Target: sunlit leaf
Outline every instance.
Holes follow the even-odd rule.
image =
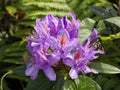
[[[112,65],[110,65],[105,63],[99,62],[92,62],[91,64],[90,62],[90,67],[94,69],[99,72],[104,73],[113,74],[120,73],[120,69]]]
[[[77,88],[77,90],[103,90],[101,88],[95,81],[88,77],[83,75],[80,75],[75,81]]]
[[[92,30],[94,26],[95,22],[95,21],[89,18],[84,18],[86,19],[83,19],[80,25],[80,29],[82,30],[83,29],[87,29]]]
[[[118,26],[119,28],[120,26],[120,17],[114,17],[110,18],[104,20],[111,23],[112,23]]]
[[[106,28],[105,24],[103,20],[101,20],[97,23],[97,27],[96,27],[99,32],[100,32],[106,29]]]
[[[84,18],[86,19],[82,20],[79,32],[80,43],[83,44],[87,39],[90,35],[94,26],[95,22],[95,21],[89,18]]]
[[[79,33],[80,43],[82,44],[86,41],[89,36],[90,36],[91,32],[89,29],[83,29],[79,31]]]
[[[88,77],[83,75],[80,75],[78,78],[73,81],[74,80],[66,80],[63,87],[63,90],[103,90],[101,88],[95,81]]]
[[[66,80],[63,87],[63,90],[77,90],[76,86],[74,82],[75,81],[70,80]]]

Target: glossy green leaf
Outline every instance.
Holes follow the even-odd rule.
[[[85,18],[87,19],[82,20],[79,33],[80,43],[83,44],[87,39],[90,35],[94,26],[95,22],[95,21],[89,18]]]
[[[83,29],[79,31],[79,33],[80,43],[83,44],[91,34],[91,31],[87,29]]]
[[[54,90],[62,90],[64,82],[64,77],[62,76],[57,76],[57,79],[55,83],[55,86]]]
[[[102,7],[90,6],[89,7],[95,14],[100,16],[104,18],[107,18],[112,16],[106,8]]]
[[[66,80],[63,87],[63,90],[77,90],[76,86],[74,82],[75,81],[70,80]]]
[[[118,26],[119,28],[120,26],[120,17],[114,17],[110,18],[104,20],[111,23],[112,23]]]
[[[101,88],[95,81],[88,77],[83,75],[80,75],[75,81],[75,83],[77,87],[77,89],[75,90],[103,90]]]
[[[51,86],[52,86],[53,82],[52,82],[46,78],[47,77],[42,74],[44,73],[40,73],[40,75],[34,80],[30,80],[27,86],[24,90],[50,90]]]
[[[80,25],[80,30],[85,29],[87,29],[92,30],[94,26],[95,22],[95,21],[89,18],[84,18],[86,19],[83,19]]]
[[[104,73],[113,74],[120,73],[120,69],[112,65],[107,64],[99,62],[92,62],[91,64],[90,62],[90,67],[94,69],[99,72]]]
[[[74,80],[66,80],[63,87],[63,90],[103,90],[101,88],[95,81],[88,77],[83,75],[80,75],[78,78],[73,81]]]
[[[97,23],[97,27],[96,27],[99,32],[100,32],[106,29],[106,28],[105,24],[103,20],[101,20]]]

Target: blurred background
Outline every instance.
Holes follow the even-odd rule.
[[[6,76],[2,82],[4,90],[33,90],[33,86],[35,90],[53,90],[51,89],[38,89],[39,85],[32,86],[30,87],[31,83],[29,77],[25,77],[24,73],[26,61],[30,59],[29,58],[27,48],[26,49],[27,43],[25,37],[30,34],[33,30],[33,26],[35,25],[35,19],[37,18],[41,18],[47,14],[53,14],[53,15],[58,17],[62,17],[66,15],[70,18],[69,13],[70,12],[75,12],[77,19],[81,20],[81,21],[85,19],[86,18],[90,18],[94,20],[95,22],[94,27],[96,27],[101,35],[100,40],[101,41],[106,53],[105,55],[101,55],[99,59],[98,60],[105,63],[116,66],[116,67],[120,68],[120,15],[120,0],[0,0],[0,79],[2,79],[6,74]],[[101,73],[98,75],[88,74],[89,78],[90,77],[99,84],[102,89],[103,90],[120,90],[120,74],[105,74]],[[115,19],[108,19],[113,17],[118,17]],[[51,82],[45,81],[49,84]],[[92,90],[96,90],[98,89],[90,89]],[[60,89],[55,89],[58,90],[62,90]],[[43,85],[46,86],[46,84]]]

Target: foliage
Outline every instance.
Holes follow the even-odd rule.
[[[58,90],[120,90],[120,85],[119,87],[120,79],[119,75],[120,71],[120,1],[118,0],[1,0],[0,3],[0,70],[0,76],[1,82],[2,82],[0,86],[3,86],[4,90]],[[78,19],[81,19],[81,26],[79,34],[79,38],[81,38],[83,44],[90,34],[92,29],[96,27],[101,35],[99,39],[100,40],[102,44],[101,48],[104,48],[105,52],[105,55],[101,55],[99,59],[94,60],[98,62],[93,62],[89,64],[90,67],[101,72],[97,75],[89,74],[83,75],[82,72],[78,79],[74,80],[71,80],[68,76],[66,71],[61,71],[57,68],[57,80],[54,82],[49,81],[44,75],[41,71],[39,77],[35,80],[33,81],[24,75],[25,67],[25,63],[28,62],[29,58],[29,53],[27,50],[26,45],[27,45],[25,37],[33,31],[33,27],[35,23],[35,18],[40,18],[49,13],[59,17],[66,15],[68,16],[70,11],[74,11],[76,14]]]

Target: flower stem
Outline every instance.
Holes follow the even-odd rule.
[[[1,79],[1,85],[0,89],[3,90],[3,81],[4,79],[7,75],[12,73],[12,71],[9,71],[3,75]]]

